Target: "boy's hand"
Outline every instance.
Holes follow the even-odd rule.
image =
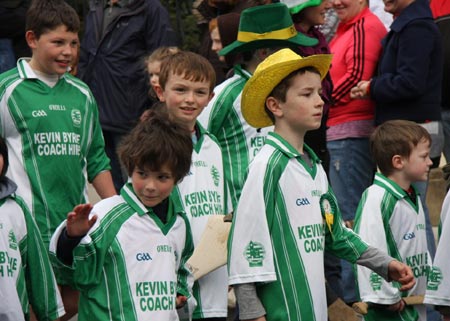
[[[89,215],[93,207],[91,204],[80,204],[75,207],[72,212],[69,212],[67,218],[67,224],[66,229],[68,237],[80,237],[86,235],[90,229],[95,223],[97,219],[97,215],[93,215],[89,220]]]
[[[405,264],[400,262],[396,260],[392,260],[388,266],[388,274],[390,279],[399,282],[402,286],[399,291],[405,291],[409,290],[414,286],[415,282],[413,274],[411,268]]]
[[[177,309],[182,307],[186,304],[187,300],[187,297],[183,295],[177,294],[176,301],[176,307]]]

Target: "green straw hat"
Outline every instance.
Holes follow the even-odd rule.
[[[322,0],[280,0],[280,2],[285,4],[289,9],[289,12],[293,15],[298,13],[305,8],[310,7],[318,6],[322,3]],[[323,0],[323,1],[327,1],[328,0]]]
[[[241,14],[237,40],[224,48],[218,53],[221,55],[226,55],[230,53],[235,53],[249,51],[262,48],[285,47],[313,46],[318,44],[318,40],[314,38],[309,37],[297,32],[294,25],[287,6],[282,3],[274,3],[272,4],[262,5],[245,9]]]

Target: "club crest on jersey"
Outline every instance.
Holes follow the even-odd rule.
[[[264,258],[265,258],[266,252],[263,245],[261,243],[257,242],[250,241],[248,245],[246,247],[244,253],[243,253],[246,259],[249,263],[249,267],[262,267]]]
[[[373,271],[370,275],[370,279],[369,280],[371,286],[373,290],[373,291],[377,291],[381,290],[382,283],[382,279],[381,276],[374,272]]]
[[[79,127],[82,121],[82,116],[80,110],[76,109],[74,109],[71,111],[71,115],[72,121],[75,127]]]
[[[430,270],[428,276],[427,289],[429,290],[436,291],[441,283],[443,278],[442,272],[439,267],[433,266]]]
[[[14,232],[12,231],[14,230],[10,230],[8,234],[9,248],[14,249],[12,250],[17,250],[17,240]]]
[[[334,218],[336,214],[339,209],[338,208],[337,202],[334,196],[330,193],[326,193],[321,196],[321,197],[319,202],[322,215],[331,234],[333,237],[333,230]]]
[[[216,167],[213,165],[211,168],[211,176],[213,180],[214,185],[217,187],[219,185],[220,179],[220,174]]]

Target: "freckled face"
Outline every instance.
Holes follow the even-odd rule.
[[[210,84],[207,80],[201,81],[195,81],[184,78],[184,75],[171,74],[168,78],[164,89],[158,92],[158,96],[161,101],[166,103],[170,115],[178,120],[186,123],[192,131],[193,130],[197,118],[214,95],[210,91]]]
[[[146,207],[153,207],[159,204],[169,196],[175,185],[175,179],[171,171],[167,166],[163,166],[159,171],[153,171],[146,169],[135,168],[133,171],[131,176],[133,189],[140,200]]]

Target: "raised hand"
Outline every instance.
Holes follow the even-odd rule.
[[[67,216],[67,227],[66,225],[67,233],[68,237],[80,237],[86,235],[90,229],[95,223],[97,219],[97,215],[93,215],[90,219],[89,215],[93,207],[91,204],[80,204],[75,207],[72,212],[69,212]]]

